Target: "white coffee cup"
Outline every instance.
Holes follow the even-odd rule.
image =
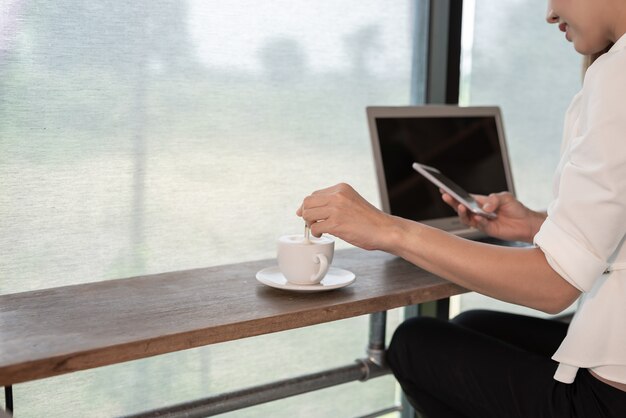
[[[277,254],[279,269],[288,282],[295,284],[306,285],[312,285],[320,283],[326,274],[332,262],[334,251],[334,240],[323,236],[319,238],[311,237],[307,240],[301,235],[287,235],[279,238],[277,244]]]

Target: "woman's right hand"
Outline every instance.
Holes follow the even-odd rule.
[[[510,192],[493,193],[488,196],[478,195],[472,195],[485,211],[497,213],[497,219],[488,219],[482,216],[474,214],[448,194],[444,192],[441,199],[455,210],[464,224],[480,230],[490,236],[500,239],[514,241],[532,242],[535,235],[546,217],[545,213],[533,211],[522,204]]]

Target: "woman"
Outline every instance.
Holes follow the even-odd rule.
[[[297,212],[310,226],[314,236],[329,233],[362,248],[385,250],[473,291],[549,313],[558,313],[580,298],[577,311],[570,327],[554,321],[490,312],[470,312],[447,322],[426,318],[411,319],[399,327],[388,350],[387,361],[411,403],[428,417],[626,417],[626,208],[626,10],[626,0],[550,0],[547,21],[557,25],[580,54],[595,55],[611,47],[588,68],[581,92],[575,96],[566,115],[561,161],[554,178],[555,197],[546,213],[534,212],[506,193],[477,197],[485,210],[499,214],[493,221],[470,213],[445,193],[441,198],[456,209],[462,221],[498,238],[533,242],[535,246],[524,248],[505,248],[465,240],[418,223],[384,214],[368,203],[349,186],[342,184],[315,192],[306,198]]]

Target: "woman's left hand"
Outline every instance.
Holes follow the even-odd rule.
[[[302,217],[309,226],[313,235],[318,237],[325,233],[330,234],[361,248],[369,250],[385,248],[384,240],[389,237],[386,231],[394,224],[391,216],[382,212],[369,203],[348,184],[341,183],[328,188],[316,191],[304,199],[302,204],[297,211],[297,215]]]

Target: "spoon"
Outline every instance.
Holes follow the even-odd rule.
[[[310,236],[310,227],[305,222],[304,239],[304,243],[310,244],[311,243]]]

